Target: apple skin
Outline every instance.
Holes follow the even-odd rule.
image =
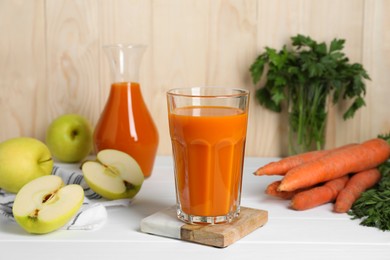
[[[119,194],[118,193],[114,193],[110,191],[96,185],[92,182],[88,180],[89,181],[86,180],[90,188],[98,194],[102,196],[104,198],[109,200],[124,199],[128,198],[130,199],[134,198],[139,191],[140,191],[142,184],[140,185],[134,186],[130,189],[128,189],[124,192]]]
[[[84,192],[82,187],[76,184],[72,184],[64,186],[63,180],[59,177],[54,175],[50,175],[35,179],[24,186],[17,194],[13,206],[13,212],[16,222],[26,231],[33,234],[45,234],[56,230],[68,223],[72,217],[76,214],[82,205],[84,200]]]
[[[75,163],[80,161],[86,157],[91,152],[93,143],[91,126],[88,120],[81,115],[73,114],[65,114],[55,119],[49,126],[46,135],[46,143],[55,158],[62,162],[69,163]]]
[[[42,142],[36,139],[28,137],[16,137],[18,138],[13,138],[0,143],[0,188],[12,193],[16,193],[26,184],[32,180],[42,176],[50,175],[53,167],[53,160],[50,152],[47,146]]]

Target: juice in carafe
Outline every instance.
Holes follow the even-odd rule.
[[[155,125],[144,102],[139,84],[132,82],[121,82],[112,84],[108,100],[95,129],[94,135],[95,147],[97,151],[105,149],[116,149],[127,153],[135,159],[139,164],[146,178],[151,175],[158,144],[158,133]]]

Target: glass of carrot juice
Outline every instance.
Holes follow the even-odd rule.
[[[184,222],[195,224],[212,224],[232,222],[240,213],[240,201],[248,114],[249,92],[243,89],[233,89],[221,87],[197,87],[174,89],[167,92],[169,125],[174,161],[175,178],[177,205],[177,217]]]

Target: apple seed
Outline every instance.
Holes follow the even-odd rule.
[[[42,201],[42,203],[45,203],[49,200],[54,196],[53,192],[52,194],[49,194],[44,197]]]
[[[37,219],[39,213],[39,209],[35,209],[28,217],[32,219]]]
[[[124,181],[124,183],[127,189],[134,189],[135,187],[133,184],[126,181]]]

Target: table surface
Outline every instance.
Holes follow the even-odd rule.
[[[159,259],[203,259],[244,259],[248,258],[269,259],[390,259],[390,232],[383,232],[373,228],[360,226],[358,220],[351,220],[347,214],[337,214],[332,212],[332,205],[328,204],[309,210],[300,212],[289,209],[289,202],[273,198],[264,194],[265,186],[279,177],[267,176],[258,177],[251,174],[259,167],[278,158],[245,158],[243,189],[241,205],[268,211],[269,216],[268,223],[227,248],[221,249],[173,239],[142,233],[140,229],[140,220],[160,210],[175,204],[173,163],[171,157],[157,157],[152,176],[146,180],[140,192],[130,206],[122,207],[108,208],[108,219],[104,226],[98,230],[91,231],[71,230],[60,230],[44,235],[31,235],[26,233],[15,223],[0,219],[0,253],[2,259],[69,259],[77,256],[77,259],[120,259],[141,257],[148,259],[155,257]]]

